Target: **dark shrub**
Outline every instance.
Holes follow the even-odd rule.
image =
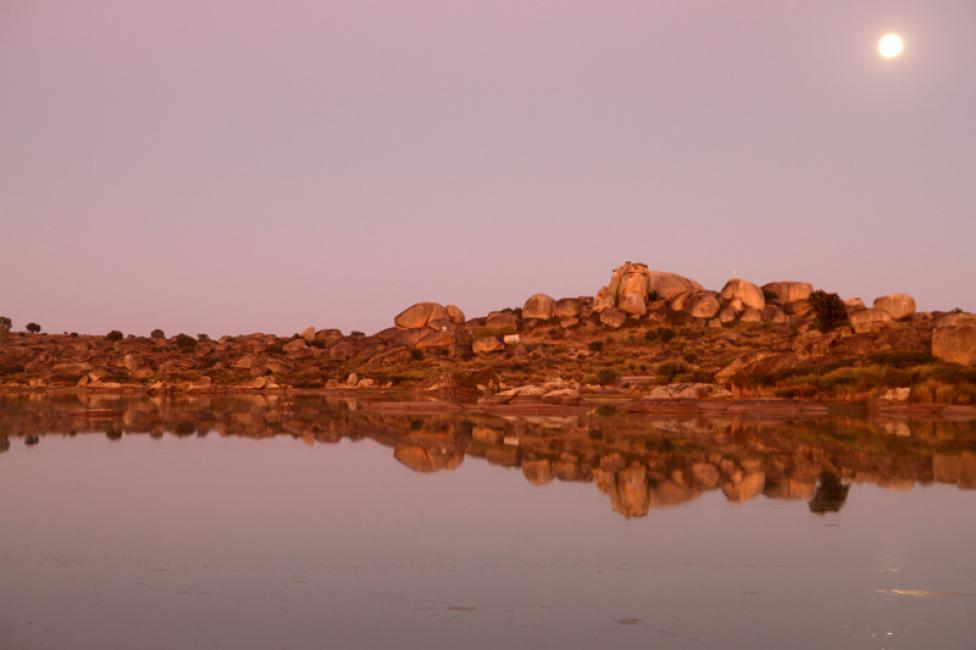
[[[33,322],[31,322],[26,325],[26,331],[33,333],[39,333],[42,329],[40,325]]]
[[[588,349],[592,352],[601,352],[604,348],[604,343],[601,341],[591,341],[588,345]]]
[[[121,341],[124,337],[123,332],[116,330],[111,330],[106,336],[107,339],[111,341]]]
[[[659,331],[658,337],[661,341],[666,343],[669,342],[675,338],[676,334],[672,329],[668,328],[664,328]]]
[[[608,404],[604,404],[597,407],[597,415],[605,417],[613,416],[617,414],[617,409],[614,405]]]
[[[598,384],[605,386],[614,383],[617,379],[617,372],[610,368],[604,368],[599,371],[597,375]]]
[[[318,349],[322,349],[326,348],[326,342],[318,339],[314,339],[307,344],[310,346]]]
[[[150,337],[154,339],[164,339],[165,335],[163,330],[156,328],[150,333]]]
[[[410,350],[410,356],[412,360],[417,361],[422,360],[424,356],[422,351],[415,348]]]
[[[810,294],[809,301],[817,317],[817,326],[822,332],[826,332],[849,323],[847,312],[844,303],[836,293],[827,293],[821,290],[817,290]]]
[[[196,339],[183,333],[179,333],[175,338],[175,343],[181,351],[188,352],[195,350],[198,343]]]
[[[201,342],[206,342],[210,341],[210,337],[206,334],[202,333],[197,335],[197,340]]]
[[[14,363],[6,363],[4,364],[0,364],[0,377],[7,376],[20,373],[24,371],[24,366],[20,364]]]
[[[366,336],[364,332],[360,331],[354,331],[350,332],[350,337],[364,337]]]

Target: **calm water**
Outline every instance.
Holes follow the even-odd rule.
[[[973,424],[860,420],[660,419],[608,409],[576,417],[503,418],[484,414],[392,415],[381,406],[351,401],[241,399],[154,401],[0,398],[0,644],[0,648],[338,648],[976,648],[976,428]]]

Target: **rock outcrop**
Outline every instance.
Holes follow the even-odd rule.
[[[395,317],[394,322],[397,327],[405,329],[428,327],[432,321],[441,320],[451,320],[448,310],[442,304],[431,302],[423,302],[412,305]]]
[[[912,316],[916,310],[916,304],[914,299],[911,295],[903,293],[896,293],[883,296],[876,298],[873,304],[875,309],[882,310],[888,313],[896,320],[900,320]]]
[[[743,279],[735,278],[727,282],[720,293],[720,298],[725,301],[730,301],[738,300],[740,304],[750,308],[762,310],[766,305],[763,291],[756,285]]]
[[[778,281],[768,283],[762,286],[763,292],[775,296],[776,301],[784,305],[798,301],[807,300],[813,291],[813,285],[807,282],[787,281]]]
[[[550,320],[553,316],[555,301],[552,297],[542,293],[538,293],[533,295],[525,301],[522,310],[522,315],[524,319]]]
[[[661,271],[649,271],[649,291],[654,293],[657,298],[670,301],[681,293],[692,293],[703,289],[702,285],[695,281],[686,277],[673,273]]]
[[[936,327],[933,332],[932,341],[932,355],[938,359],[949,362],[967,365],[976,363],[976,323],[967,325],[952,325]]]

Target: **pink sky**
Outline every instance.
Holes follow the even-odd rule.
[[[800,278],[850,297],[908,290],[923,308],[976,308],[976,180],[976,4],[969,0],[924,2],[649,1],[325,2],[62,0],[4,0],[0,12],[0,312],[22,325],[35,320],[51,331],[146,333],[154,327],[191,333],[294,332],[309,324],[376,331],[411,302],[427,299],[457,303],[470,315],[521,304],[530,293],[593,294],[620,262],[631,260],[686,274],[716,289],[734,272],[755,282]],[[899,31],[907,42],[903,58],[882,62],[873,48],[886,31]]]

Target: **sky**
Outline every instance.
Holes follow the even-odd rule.
[[[19,329],[34,320],[50,331],[149,333],[152,328],[216,335],[264,331],[287,335],[311,325],[372,332],[391,325],[394,314],[422,299],[457,304],[470,316],[521,304],[530,294],[592,295],[624,260],[685,274],[716,290],[733,274],[756,282],[801,279],[846,297],[909,291],[923,309],[976,308],[976,72],[976,1],[610,0],[372,1],[132,0],[0,0],[0,311]],[[905,52],[893,61],[878,57],[877,40],[891,30],[905,37]]]

